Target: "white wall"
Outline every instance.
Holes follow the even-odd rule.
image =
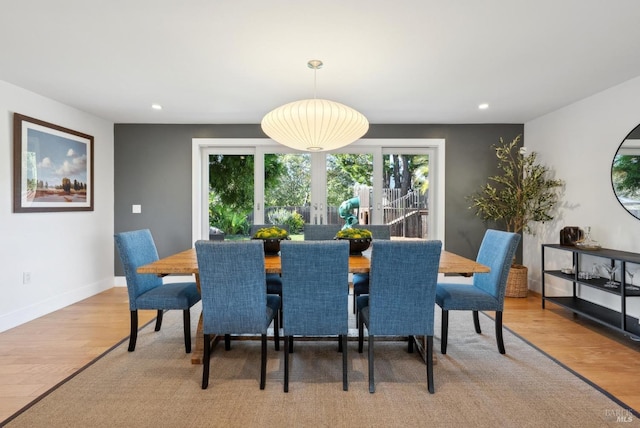
[[[635,252],[640,252],[640,221],[625,211],[615,198],[611,182],[611,167],[613,158],[620,144],[627,134],[640,123],[640,78],[636,78],[525,124],[525,144],[530,151],[537,151],[541,162],[549,166],[556,172],[556,176],[566,182],[566,188],[559,214],[553,222],[539,227],[535,236],[525,235],[523,240],[524,250],[523,256],[524,262],[529,268],[529,288],[541,292],[540,271],[541,243],[559,243],[559,231],[565,226],[591,226],[593,238],[606,248]],[[618,309],[620,300],[609,293],[591,292],[588,299]],[[640,316],[640,298],[629,298],[627,310],[630,315]],[[559,267],[571,267],[571,260],[558,260]],[[551,280],[551,290],[558,289],[562,286]]]
[[[113,168],[114,150],[113,124],[62,104],[7,83],[0,80],[0,160],[0,313],[0,332],[88,297],[113,286],[113,235],[114,213]],[[13,112],[22,114],[94,136],[94,212],[30,213],[13,214],[12,210],[13,168]],[[23,272],[31,272],[31,284],[23,285]]]

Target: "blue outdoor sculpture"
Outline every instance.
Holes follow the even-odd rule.
[[[353,214],[353,209],[359,209],[360,205],[360,197],[355,197],[341,203],[339,207],[338,212],[341,218],[345,219],[345,224],[342,229],[347,229],[358,223],[358,216]]]

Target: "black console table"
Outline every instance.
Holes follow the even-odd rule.
[[[640,283],[640,254],[603,248],[595,250],[588,250],[577,247],[554,244],[542,244],[541,259],[542,273],[541,277],[542,287],[542,308],[545,309],[545,302],[548,301],[565,308],[571,311],[637,339],[640,339],[640,328],[639,319],[628,315],[626,309],[628,297],[640,300],[640,290],[632,290],[626,287],[626,263],[637,264],[638,273],[636,282]],[[582,266],[582,259],[585,255],[602,259],[600,263],[616,264],[619,268],[616,272],[615,276],[618,281],[616,287],[605,287],[605,283],[610,279],[598,277],[586,279],[578,274],[585,271],[591,274],[591,266]],[[615,295],[620,301],[620,310],[616,310],[591,302],[580,297],[581,287],[588,287]],[[572,283],[572,295],[558,296],[546,296],[545,281],[546,276],[557,277]],[[573,272],[563,272],[564,269],[546,269],[545,258],[559,251],[572,253],[572,264]]]

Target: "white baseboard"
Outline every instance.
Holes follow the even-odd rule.
[[[0,316],[0,332],[8,330],[75,303],[104,291],[113,287],[112,279],[108,278],[99,282],[80,287],[62,294],[56,295],[28,306],[22,307]]]

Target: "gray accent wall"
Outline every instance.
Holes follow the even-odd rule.
[[[193,138],[266,138],[259,125],[248,124],[224,125],[116,124],[114,130],[114,232],[146,228],[151,229],[160,258],[191,247],[191,159]],[[470,258],[475,257],[487,226],[469,209],[467,197],[485,183],[487,176],[497,174],[497,162],[491,146],[497,143],[501,136],[507,142],[524,132],[524,124],[372,125],[363,139],[443,138],[446,146],[445,197],[445,233],[446,249]],[[123,272],[119,257],[115,257],[115,276],[122,276]],[[142,214],[131,214],[133,204],[142,205]]]

